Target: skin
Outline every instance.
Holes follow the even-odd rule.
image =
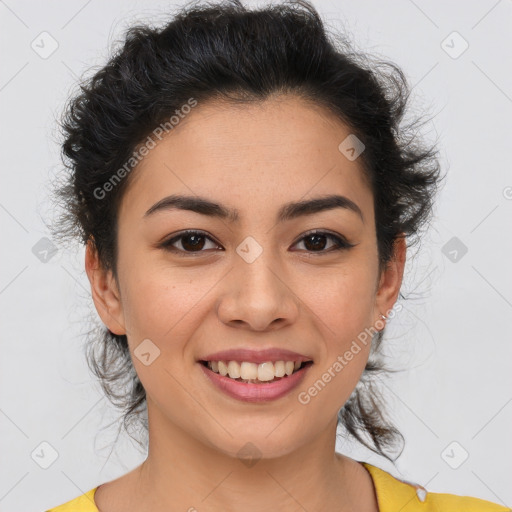
[[[397,299],[403,275],[406,247],[403,239],[397,239],[393,260],[379,275],[372,192],[364,178],[360,160],[349,161],[337,147],[352,132],[329,112],[293,96],[281,96],[243,107],[217,102],[200,104],[149,153],[134,171],[119,209],[118,282],[100,266],[92,243],[86,249],[86,269],[98,315],[113,333],[127,335],[134,366],[146,391],[149,423],[149,451],[147,459],[130,473],[100,486],[94,499],[101,512],[190,510],[215,511],[309,510],[378,511],[372,479],[360,463],[335,452],[337,413],[356,386],[370,353],[369,342],[306,406],[298,402],[297,395],[314,384],[365,329],[378,324],[381,313],[387,314]],[[236,400],[217,390],[205,377],[196,359],[216,351],[244,347],[255,349],[282,347],[308,356],[315,361],[300,388],[277,400],[255,404]],[[144,219],[145,211],[169,194],[199,195],[239,211],[240,221],[232,222],[178,209],[161,211]],[[277,224],[275,214],[284,203],[335,194],[347,196],[361,208],[363,219],[349,209],[337,208]],[[187,228],[203,231],[207,235],[200,253],[189,250],[183,258],[158,246]],[[314,228],[343,236],[355,247],[337,251],[328,236],[320,249],[304,234]],[[235,250],[248,235],[254,238],[264,250],[254,262],[248,264]],[[160,354],[148,367],[132,352],[146,338],[159,348]],[[239,460],[236,453],[250,441],[262,457],[250,468]],[[191,246],[189,238],[175,241],[177,251]]]

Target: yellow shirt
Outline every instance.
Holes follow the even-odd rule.
[[[376,490],[379,512],[508,512],[512,512],[509,508],[477,498],[450,494],[428,492],[419,485],[403,481],[396,478],[389,473],[373,465],[363,462],[371,476]],[[84,494],[64,504],[51,509],[45,512],[99,512],[94,501],[94,495],[98,486]]]

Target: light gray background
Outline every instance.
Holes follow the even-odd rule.
[[[383,386],[394,421],[406,438],[406,447],[395,468],[385,460],[351,443],[338,444],[337,450],[391,471],[396,476],[422,484],[430,491],[475,496],[511,506],[512,445],[510,437],[512,415],[511,336],[512,305],[511,238],[512,190],[511,155],[512,73],[511,1],[375,1],[342,2],[315,0],[314,4],[331,26],[345,27],[359,48],[369,50],[402,66],[413,86],[413,115],[431,112],[433,119],[424,132],[431,141],[439,136],[444,171],[449,168],[432,226],[416,258],[408,265],[403,290],[410,298],[401,302],[404,308],[388,327],[388,346],[394,365],[411,369],[389,379]],[[49,233],[43,221],[50,215],[47,196],[50,177],[60,169],[55,121],[79,76],[93,65],[100,66],[109,54],[109,47],[133,21],[158,20],[173,3],[153,1],[51,1],[39,2],[0,0],[0,32],[2,63],[0,70],[1,167],[0,222],[2,233],[2,263],[0,267],[0,309],[2,317],[0,412],[0,511],[40,511],[63,502],[132,469],[144,459],[128,438],[120,438],[117,449],[110,453],[117,427],[99,431],[116,417],[86,368],[82,343],[83,319],[91,307],[89,284],[83,269],[83,250],[59,251],[44,264],[31,249]],[[45,470],[36,463],[38,452],[48,459],[50,450],[39,444],[46,441],[58,452],[58,458]],[[59,43],[56,52],[44,59],[30,45],[50,50],[51,40],[40,41],[44,30]],[[468,248],[466,254],[447,245],[453,237]],[[455,30],[470,46],[459,56],[464,43]],[[469,458],[455,469],[466,452]]]

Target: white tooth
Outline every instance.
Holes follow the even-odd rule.
[[[234,361],[229,361],[228,365],[228,369],[229,377],[235,379],[240,377],[240,365],[238,362]]]
[[[276,361],[274,365],[275,377],[283,377],[285,374],[285,365],[284,361]]]
[[[228,374],[228,368],[225,362],[223,361],[219,361],[218,364],[218,370],[220,375],[225,376]]]
[[[240,377],[245,380],[257,379],[258,377],[258,365],[254,363],[248,362],[242,362],[240,366]]]
[[[298,370],[301,364],[301,362],[300,361],[296,361],[294,364],[294,370]]]
[[[250,362],[226,361],[209,361],[208,366],[211,370],[216,372],[223,376],[227,376],[233,379],[241,378],[248,381],[257,380],[264,382],[271,381],[276,377],[280,378],[291,375],[299,367],[301,363],[290,361],[265,362],[258,365]]]
[[[274,366],[272,362],[265,362],[258,365],[258,380],[263,381],[268,381],[273,380],[274,376]]]

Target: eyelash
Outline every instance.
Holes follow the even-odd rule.
[[[204,232],[195,230],[186,230],[178,235],[162,243],[160,247],[181,257],[185,257],[189,256],[195,257],[195,254],[199,254],[206,251],[203,250],[195,251],[185,251],[172,246],[175,242],[190,235],[199,235],[215,243],[217,243]],[[335,247],[328,250],[314,251],[307,251],[313,254],[321,256],[334,251],[345,250],[352,248],[355,245],[349,243],[343,238],[328,232],[319,230],[313,230],[303,235],[294,245],[302,241],[306,238],[313,235],[322,235],[334,241]]]

